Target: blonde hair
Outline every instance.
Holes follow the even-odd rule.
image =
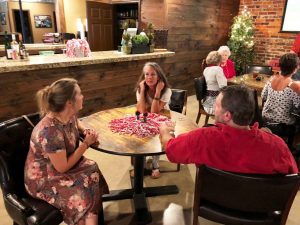
[[[231,54],[231,52],[228,46],[220,46],[218,50],[218,51],[220,54],[225,51],[228,53],[228,56],[232,55]]]
[[[70,78],[64,78],[54,82],[49,86],[47,86],[36,93],[36,97],[41,117],[42,115],[43,117],[46,113],[51,112],[59,112],[63,111],[68,100],[72,100],[73,102],[76,93],[75,88],[78,83],[77,80]]]
[[[206,63],[207,65],[211,65],[213,64],[218,65],[221,61],[222,57],[221,56],[218,52],[219,51],[212,51],[207,55],[206,59]]]

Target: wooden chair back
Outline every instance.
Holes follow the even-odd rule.
[[[300,185],[300,177],[298,174],[292,175],[265,175],[245,174],[233,173],[224,171],[209,167],[205,165],[200,165],[197,169],[195,188],[193,225],[198,224],[198,216],[223,224],[264,225],[285,225],[292,204]]]

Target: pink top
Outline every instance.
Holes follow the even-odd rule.
[[[299,58],[300,56],[300,33],[299,33],[296,38],[293,45],[291,50],[293,50],[298,56]]]
[[[223,72],[226,78],[228,79],[234,77],[236,74],[235,67],[234,69],[234,64],[229,58],[224,66],[220,65],[220,66],[223,70]]]
[[[211,167],[227,171],[245,173],[272,174],[280,173],[285,174],[297,173],[298,169],[294,159],[289,149],[283,140],[279,137],[273,134],[258,129],[258,123],[255,123],[253,127],[249,130],[238,129],[218,122],[217,125],[212,127],[200,128],[171,139],[167,144],[165,149],[167,157],[171,162],[180,163],[186,163],[205,164]]]

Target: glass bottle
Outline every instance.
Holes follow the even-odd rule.
[[[13,51],[12,56],[13,59],[17,59],[19,52],[19,45],[17,41],[16,40],[15,34],[12,34],[12,39],[11,46]]]
[[[23,40],[20,40],[19,45],[19,53],[20,59],[23,59],[27,56],[25,56],[26,52],[26,48],[22,41]]]
[[[11,44],[8,37],[7,32],[8,31],[5,31],[5,35],[4,40],[5,50],[6,58],[9,60],[13,59],[12,58],[12,49]]]

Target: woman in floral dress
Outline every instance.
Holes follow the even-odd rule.
[[[57,81],[41,90],[37,92],[37,97],[42,119],[36,126],[33,131],[31,136],[30,147],[25,166],[25,185],[26,189],[31,196],[44,200],[62,211],[65,223],[69,224],[88,225],[94,225],[98,224],[98,213],[102,206],[101,195],[108,192],[107,184],[98,167],[96,162],[85,158],[83,155],[90,145],[94,143],[98,140],[98,135],[94,130],[84,128],[76,116],[77,112],[82,109],[83,97],[79,86],[74,79],[65,78]],[[79,144],[79,131],[85,135],[84,141]]]

